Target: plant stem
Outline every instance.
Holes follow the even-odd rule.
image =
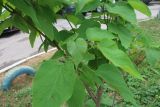
[[[113,107],[115,106],[115,104],[116,92],[114,92],[114,94],[112,106]]]
[[[96,107],[100,107],[100,106],[101,97],[103,93],[103,89],[100,85],[97,91],[97,92],[96,96],[94,93],[90,88],[90,87],[85,84],[86,89],[89,95],[92,99],[94,102],[96,106]]]
[[[96,107],[100,107],[100,106],[101,97],[103,93],[103,88],[100,86],[99,86],[96,97]]]
[[[87,91],[89,95],[95,103],[96,105],[97,99],[96,101],[96,96],[90,88],[89,86],[85,85]]]

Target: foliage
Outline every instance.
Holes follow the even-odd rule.
[[[136,18],[135,9],[149,16],[150,16],[150,12],[146,5],[144,5],[140,0],[130,1],[132,0],[124,1],[120,0],[115,3],[111,0],[45,0],[2,0],[0,3],[0,8],[4,8],[11,13],[0,25],[0,33],[7,27],[12,25],[17,27],[23,31],[30,34],[30,40],[32,47],[36,37],[40,36],[43,42],[40,48],[43,47],[46,52],[48,49],[49,45],[57,48],[58,50],[55,55],[49,60],[44,62],[39,69],[34,80],[33,89],[33,107],[59,107],[65,104],[70,107],[74,107],[78,105],[81,107],[86,106],[92,106],[100,107],[102,100],[104,105],[108,101],[102,99],[107,89],[112,89],[114,93],[119,93],[123,97],[125,101],[135,106],[140,106],[135,100],[132,93],[127,86],[123,77],[127,73],[136,78],[141,80],[145,80],[140,74],[130,57],[130,51],[132,48],[135,41],[138,37],[131,31],[136,28],[137,23]],[[144,36],[139,41],[143,43],[142,49],[146,50],[147,56],[149,60],[153,58],[153,54],[148,53],[148,49],[160,50],[155,46],[149,45],[149,40],[148,42]],[[71,30],[62,29],[61,31],[54,26],[58,19],[63,19],[67,20]],[[75,10],[67,12],[65,9],[70,5],[75,5]],[[88,18],[82,15],[83,12],[87,12],[91,10],[92,15]],[[98,13],[93,12],[100,6],[102,12]],[[105,24],[108,29],[100,29],[101,24]],[[154,61],[158,62],[158,58],[154,57]],[[151,63],[153,67],[155,64]],[[155,54],[157,54],[156,50]]]

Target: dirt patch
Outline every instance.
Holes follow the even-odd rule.
[[[15,67],[22,66],[30,66],[36,69],[38,69],[41,63],[45,60],[47,60],[53,56],[53,55],[56,51],[55,49],[54,51],[48,52],[46,53],[31,59]],[[23,83],[26,87],[26,82],[27,80],[30,84],[32,80],[32,78],[27,75],[23,74],[25,75],[22,75],[17,78],[13,81],[13,87],[16,88],[18,84],[19,86],[19,83],[21,87],[22,86],[23,88]],[[0,74],[0,85],[5,75],[9,70],[5,72]],[[16,84],[16,87],[14,87],[14,84]],[[27,85],[29,85],[28,83]]]
[[[9,91],[4,92],[0,91],[0,107],[31,107],[32,93],[32,87],[31,89],[33,77],[32,77],[28,75],[24,74],[18,77],[13,81],[12,80],[12,85]],[[41,63],[45,60],[47,60],[53,56],[53,54],[57,51],[55,50],[50,52],[49,52],[36,57],[29,60],[17,66],[17,67],[20,66],[30,66],[36,69],[38,69]],[[5,72],[0,74],[0,85],[5,75],[9,70]]]

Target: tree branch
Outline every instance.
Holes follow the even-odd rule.
[[[87,91],[89,95],[95,103],[95,105],[97,101],[96,100],[96,96],[93,92],[89,87],[90,86],[85,85]]]
[[[19,16],[27,23],[31,26],[38,32],[39,32],[40,36],[41,35],[49,41],[51,46],[56,47],[57,47],[58,50],[64,50],[60,48],[62,47],[59,47],[57,43],[55,42],[57,41],[52,41],[42,32],[36,27],[27,20],[24,18],[23,17],[21,14],[16,11],[14,10],[16,9],[14,9],[9,5],[6,3],[7,4],[3,5],[4,8],[11,13],[15,14]],[[5,7],[5,5],[6,5],[6,6]]]
[[[97,91],[96,98],[96,107],[100,107],[100,105],[101,97],[103,93],[103,89],[100,85]]]
[[[64,16],[65,18],[68,22],[74,33],[76,33],[72,25],[67,17],[68,16]]]
[[[115,106],[115,102],[116,96],[116,92],[114,92],[114,94],[112,106],[113,107]]]

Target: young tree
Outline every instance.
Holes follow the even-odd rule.
[[[136,15],[134,9],[135,9],[149,16],[152,15],[146,5],[139,0],[120,0],[113,4],[113,0],[0,0],[0,10],[4,9],[7,10],[0,13],[3,17],[5,12],[10,12],[10,17],[6,16],[0,26],[0,32],[9,26],[15,26],[24,32],[29,33],[29,40],[33,48],[36,37],[40,36],[43,42],[41,46],[46,51],[48,50],[48,46],[56,47],[58,50],[52,58],[47,61],[43,62],[41,66],[37,72],[33,82],[33,107],[61,107],[65,103],[69,107],[87,107],[87,101],[91,99],[94,103],[96,107],[101,107],[101,100],[103,95],[110,86],[113,90],[121,95],[125,101],[131,102],[134,106],[138,106],[131,92],[128,88],[125,82],[122,74],[127,73],[139,79],[144,80],[138,71],[135,65],[128,56],[128,52],[131,47],[134,37],[131,31],[137,24]],[[58,19],[66,19],[71,29],[69,30],[64,29],[59,31],[54,25]],[[89,18],[83,15],[83,13],[88,12],[92,13]],[[102,24],[108,27],[104,29],[100,29]],[[71,11],[67,6],[74,7]]]

